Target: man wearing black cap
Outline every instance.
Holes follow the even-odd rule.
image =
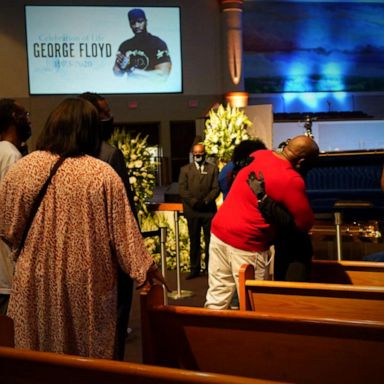
[[[113,69],[114,73],[119,76],[126,74],[130,76],[148,78],[152,80],[166,80],[171,70],[171,61],[168,49],[166,43],[158,37],[147,32],[147,20],[144,11],[136,8],[128,11],[128,19],[132,30],[135,36],[123,42],[120,46],[118,51]]]

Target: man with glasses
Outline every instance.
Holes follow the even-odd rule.
[[[14,163],[22,157],[21,149],[31,135],[31,124],[28,113],[25,108],[17,103],[12,99],[0,99],[0,179],[1,181],[9,169]],[[0,314],[6,314],[11,288],[14,267],[12,262],[10,248],[0,238]]]

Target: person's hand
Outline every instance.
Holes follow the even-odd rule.
[[[127,70],[130,63],[129,57],[128,57],[124,55],[119,51],[116,56],[116,64],[122,71]]]
[[[154,285],[156,280],[157,281],[160,282],[166,289],[169,292],[171,292],[170,288],[169,288],[167,283],[164,277],[161,272],[158,268],[156,264],[153,264],[147,272],[147,279],[146,283],[152,285]]]
[[[253,171],[249,173],[249,175],[247,181],[248,184],[256,196],[258,200],[260,200],[266,195],[265,190],[265,186],[263,174],[260,170],[258,179],[254,171]]]

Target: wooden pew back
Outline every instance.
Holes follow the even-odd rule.
[[[240,309],[261,312],[267,311],[271,313],[303,316],[317,318],[353,320],[367,320],[384,322],[384,287],[376,287],[360,286],[337,284],[310,283],[271,281],[254,281],[254,270],[252,266],[244,264],[241,268],[239,274],[239,287]]]
[[[380,286],[384,287],[384,263],[376,262],[352,261],[319,260],[318,260],[312,260],[311,277],[311,281],[320,283],[347,284],[371,286]]]
[[[204,374],[190,371],[139,364],[87,358],[77,356],[65,355],[43,352],[20,350],[12,348],[0,347],[0,375],[2,384],[93,384],[97,383],[114,384],[129,384],[133,383],[144,384],[194,383],[199,384],[231,384],[235,383],[246,384],[254,383],[254,381],[248,378],[205,373]]]
[[[218,311],[199,308],[162,305],[162,292],[153,286],[152,290],[146,290],[141,293],[141,304],[143,320],[142,332],[148,336],[143,340],[143,362],[150,364],[235,375],[240,375],[267,380],[302,383],[346,382],[350,383],[377,382],[378,378],[383,377],[381,362],[384,351],[384,323],[310,319],[300,316],[280,316],[275,314],[225,310]]]

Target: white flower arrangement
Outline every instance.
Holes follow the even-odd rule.
[[[122,130],[116,129],[109,140],[110,144],[121,150],[124,156],[130,183],[134,198],[139,219],[141,221],[149,214],[146,203],[148,201],[153,197],[153,192],[156,182],[155,174],[157,166],[157,162],[153,160],[148,148],[147,140],[148,136],[141,138],[140,134],[134,137]]]
[[[204,144],[208,155],[215,157],[219,163],[226,163],[230,161],[235,147],[242,141],[249,139],[247,128],[251,126],[252,122],[248,118],[243,111],[236,107],[231,107],[229,104],[225,107],[221,104],[216,111],[214,108],[209,111],[209,118],[206,120],[204,133],[205,137]]]

